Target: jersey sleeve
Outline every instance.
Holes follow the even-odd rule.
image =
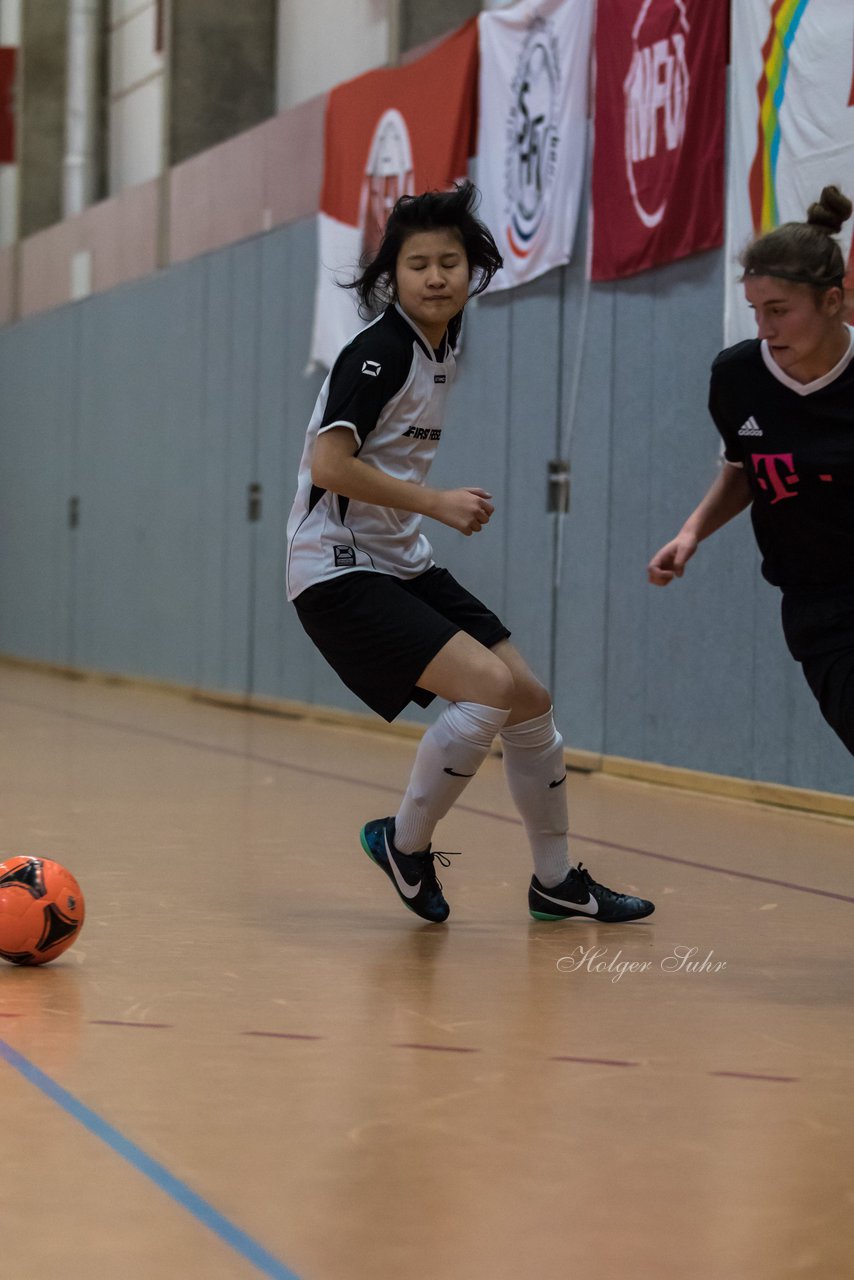
[[[708,406],[710,414],[718,430],[723,442],[723,455],[726,461],[732,465],[739,467],[744,466],[743,445],[737,433],[739,424],[727,397],[725,371],[719,356],[712,364],[709,392]]]
[[[405,385],[412,365],[412,348],[406,350],[401,343],[384,342],[382,334],[372,335],[368,329],[341,352],[331,372],[329,391],[319,433],[338,426],[347,426],[354,432],[360,449],[379,420],[383,410]]]

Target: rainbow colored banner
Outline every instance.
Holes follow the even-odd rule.
[[[790,50],[810,0],[776,0],[771,13],[771,26],[762,53],[762,72],[757,91],[759,109],[757,150],[751,169],[749,183],[754,227],[763,232],[779,225],[779,210],[776,186],[776,178],[781,136],[780,115],[785,96],[786,82],[790,67]]]
[[[725,330],[726,345],[755,335],[755,323],[742,295],[738,258],[749,239],[786,221],[803,221],[808,205],[818,198],[822,187],[833,182],[854,199],[854,5],[840,0],[740,0],[732,6],[731,102],[731,159],[728,177]],[[840,238],[846,257],[851,253],[851,222]]]

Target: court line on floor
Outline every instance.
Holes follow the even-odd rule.
[[[585,835],[571,830],[569,835],[576,840],[602,847],[635,854],[642,857],[666,862],[680,866],[707,871],[721,875],[726,875],[767,885],[837,900],[854,904],[854,896],[839,893],[763,876],[737,869],[721,867],[692,860]],[[491,817],[498,821],[519,823],[519,819],[463,805],[456,806],[478,816]]]
[[[329,1041],[329,1037],[316,1034],[253,1029],[234,1033],[242,1036],[269,1039],[308,1042]],[[435,1052],[471,1054],[484,1052],[480,1047],[458,1046],[420,1042],[389,1042],[389,1047]],[[639,1061],[619,1060],[571,1055],[554,1055],[544,1061],[623,1067],[638,1067],[642,1065]],[[799,1082],[799,1077],[758,1074],[729,1070],[709,1070],[705,1074],[712,1076],[740,1078],[776,1082]],[[181,1030],[173,1024],[132,1022],[114,1019],[88,1019],[88,1025],[113,1027]],[[22,1014],[0,1012],[0,1017],[17,1018],[27,1016]]]
[[[253,753],[130,724],[108,720],[81,712],[53,708],[19,699],[0,697],[0,703],[86,723],[99,727],[209,752],[344,784],[377,790],[399,795],[400,789],[369,779],[341,774]],[[762,876],[737,869],[717,866],[606,840],[570,830],[570,838],[581,842],[695,869],[853,904],[853,896]],[[458,811],[518,826],[522,825],[520,818],[460,803],[455,806]]]
[[[172,1173],[16,1050],[0,1037],[0,1057],[58,1106],[180,1205],[231,1248],[272,1280],[299,1280],[296,1274],[255,1240],[234,1224]]]
[[[783,1083],[800,1082],[801,1077],[775,1075],[722,1069],[707,1069],[705,1074],[709,1076]],[[572,1055],[554,1055],[541,1061],[561,1062],[585,1065],[596,1065],[618,1067],[639,1067],[643,1064],[638,1061],[609,1059]],[[404,1049],[461,1054],[473,1054],[483,1052],[479,1047],[457,1046],[419,1042],[389,1042],[389,1047]],[[313,1034],[260,1030],[245,1030],[235,1034],[259,1038],[311,1042],[328,1041],[329,1037]],[[130,1027],[135,1028],[147,1027],[159,1029],[176,1029],[174,1024],[126,1022],[116,1020],[90,1019],[89,1025]],[[21,1017],[26,1015],[16,1014],[0,1014],[7,1017]],[[0,1057],[3,1053],[2,1045],[6,1042],[0,1041]]]

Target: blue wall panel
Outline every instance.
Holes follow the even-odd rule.
[[[551,679],[563,734],[570,745],[693,768],[854,794],[851,759],[824,724],[780,634],[778,594],[761,581],[748,520],[742,517],[701,547],[683,580],[661,592],[646,585],[645,566],[651,553],[676,532],[714,477],[720,449],[705,407],[709,363],[719,346],[723,260],[713,252],[614,285],[585,284],[583,246],[572,265],[522,289],[481,299],[469,309],[459,373],[432,479],[438,486],[479,485],[495,493],[497,513],[483,533],[467,539],[439,525],[428,528],[438,558],[504,617],[535,670]],[[284,535],[307,423],[323,376],[306,373],[314,291],[316,224],[308,219],[0,333],[0,650],[51,661],[350,708],[359,706],[310,646],[284,596]],[[572,506],[560,523],[546,511],[546,468],[571,433]],[[263,485],[262,519],[247,519],[247,489],[253,481]],[[74,493],[82,500],[80,529],[67,529],[67,500]]]
[[[202,447],[199,408],[201,386],[198,318],[200,295],[198,272],[184,268],[96,298],[80,308],[79,425],[73,484],[82,504],[77,544],[74,662],[97,669],[123,671],[192,682],[196,661],[195,603],[198,599],[199,521],[198,465]]]
[[[10,654],[63,664],[69,661],[72,560],[72,541],[67,518],[75,418],[75,329],[73,312],[55,313],[5,331],[0,342],[0,649]]]
[[[313,700],[317,671],[322,663],[299,624],[296,614],[286,598],[285,573],[286,523],[295,492],[306,428],[324,376],[322,372],[308,372],[311,325],[311,315],[307,305],[313,296],[316,229],[314,218],[265,237],[261,242],[261,315],[259,397],[259,426],[257,476],[263,485],[263,517],[256,531],[253,692],[298,700]]]
[[[566,740],[579,748],[597,752],[604,751],[608,613],[610,540],[608,495],[610,491],[613,411],[613,386],[611,377],[602,374],[612,348],[615,313],[614,290],[610,285],[594,290],[584,281],[582,251],[568,272],[564,306],[564,394],[561,455],[571,463],[571,496],[569,513],[561,522],[560,580],[556,603],[556,630],[554,694],[556,711]]]
[[[226,307],[228,382],[224,390],[224,420],[216,415],[223,433],[221,446],[225,469],[219,507],[212,503],[212,515],[222,521],[223,533],[220,558],[223,608],[220,620],[220,655],[222,664],[217,687],[244,692],[251,686],[253,600],[257,527],[248,520],[249,485],[257,480],[258,392],[260,366],[260,241],[254,238],[227,250],[230,259],[229,300]]]
[[[511,498],[506,444],[509,418],[509,371],[506,355],[511,325],[511,308],[503,299],[480,299],[470,307],[464,330],[455,386],[450,396],[442,440],[431,472],[430,483],[438,488],[479,487],[493,495],[495,514],[481,532],[468,537],[435,522],[427,522],[424,528],[432,544],[437,562],[443,565],[500,616],[507,614],[507,576],[504,568],[508,559]]]
[[[248,671],[248,650],[238,656],[236,672],[229,670],[227,638],[229,610],[247,610],[246,574],[249,566],[249,545],[242,526],[236,534],[243,554],[243,572],[232,594],[228,571],[230,522],[224,517],[229,505],[229,482],[230,462],[229,439],[232,350],[231,336],[233,255],[228,251],[203,258],[204,286],[199,326],[203,341],[201,426],[202,447],[199,459],[199,479],[202,498],[200,514],[202,553],[199,570],[202,587],[200,614],[198,620],[196,682],[200,688],[244,690]]]

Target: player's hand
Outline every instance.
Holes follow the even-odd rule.
[[[467,536],[480,531],[489,520],[494,511],[492,495],[479,488],[463,488],[454,490],[440,492],[434,514],[436,519]]]
[[[670,541],[655,554],[648,565],[648,579],[651,584],[659,586],[667,586],[675,577],[682,578],[686,564],[696,551],[699,540],[692,534],[682,532]]]

